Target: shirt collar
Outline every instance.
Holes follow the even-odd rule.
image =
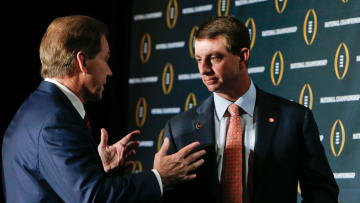
[[[252,81],[251,82],[250,86],[247,92],[237,100],[234,103],[238,105],[240,107],[248,114],[252,117],[253,117],[254,110],[256,98],[256,89]],[[214,92],[214,96],[215,110],[219,120],[223,117],[228,107],[232,102],[221,97],[215,93]]]
[[[57,81],[53,79],[47,78],[45,78],[45,81],[55,84],[67,97],[71,102],[75,108],[82,118],[86,117],[85,116],[85,111],[84,106],[80,99],[70,90],[68,88]]]

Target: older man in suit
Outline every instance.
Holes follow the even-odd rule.
[[[312,113],[309,109],[296,103],[265,92],[255,85],[249,77],[247,68],[250,56],[249,46],[250,40],[248,31],[244,24],[233,17],[216,17],[200,26],[195,38],[195,56],[203,83],[213,94],[199,106],[174,117],[168,121],[165,127],[165,137],[169,138],[171,144],[169,153],[174,153],[181,149],[189,143],[199,141],[202,149],[206,149],[205,164],[197,170],[198,179],[174,187],[165,192],[166,201],[173,202],[214,202],[263,203],[295,203],[297,199],[297,186],[300,181],[302,199],[304,203],[336,203],[338,196],[338,188],[327,160]]]
[[[190,172],[199,167],[204,161],[198,158],[203,155],[204,151],[190,153],[200,144],[196,142],[189,145],[177,153],[170,156],[166,155],[167,149],[169,145],[165,143],[154,159],[154,169],[133,175],[122,176],[116,172],[110,173],[116,169],[121,169],[132,163],[131,157],[139,141],[131,142],[131,137],[140,131],[134,131],[113,145],[107,145],[108,134],[104,128],[101,132],[101,142],[97,147],[87,126],[84,103],[88,101],[97,101],[101,99],[107,77],[113,75],[107,63],[110,56],[110,49],[106,38],[108,30],[105,24],[93,18],[86,16],[74,15],[57,18],[49,26],[41,41],[40,50],[40,57],[42,65],[41,74],[44,80],[22,105],[11,122],[5,134],[2,147],[2,161],[5,196],[7,202],[157,202],[161,201],[163,189],[173,184],[193,179],[197,176]]]

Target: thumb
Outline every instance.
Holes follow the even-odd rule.
[[[108,142],[108,134],[106,130],[107,129],[101,128],[101,138],[100,142],[99,147],[102,148],[106,147]]]
[[[166,156],[164,155],[166,155],[169,148],[170,143],[169,142],[169,138],[167,137],[165,137],[164,141],[159,151],[160,155]]]

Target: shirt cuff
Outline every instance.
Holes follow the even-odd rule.
[[[158,181],[161,192],[161,198],[163,195],[163,187],[161,177],[159,173],[156,169],[152,169],[152,170],[156,177]]]

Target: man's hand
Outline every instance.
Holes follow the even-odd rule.
[[[124,169],[128,166],[135,163],[131,159],[132,156],[136,154],[135,148],[139,145],[139,141],[132,142],[131,139],[132,135],[140,134],[140,130],[136,130],[130,133],[120,140],[111,146],[107,145],[108,141],[108,133],[103,127],[101,130],[101,140],[98,146],[98,152],[101,158],[103,166],[105,172],[109,172],[115,169]]]
[[[194,142],[186,146],[176,153],[171,155],[166,155],[169,147],[169,139],[166,137],[162,146],[160,150],[155,154],[154,163],[154,167],[159,173],[161,177],[163,186],[164,188],[168,186],[187,181],[191,180],[196,178],[196,174],[190,174],[191,171],[193,171],[199,167],[204,163],[204,159],[198,159],[206,153],[206,150],[201,150],[191,154],[191,152],[201,144],[198,142]]]

